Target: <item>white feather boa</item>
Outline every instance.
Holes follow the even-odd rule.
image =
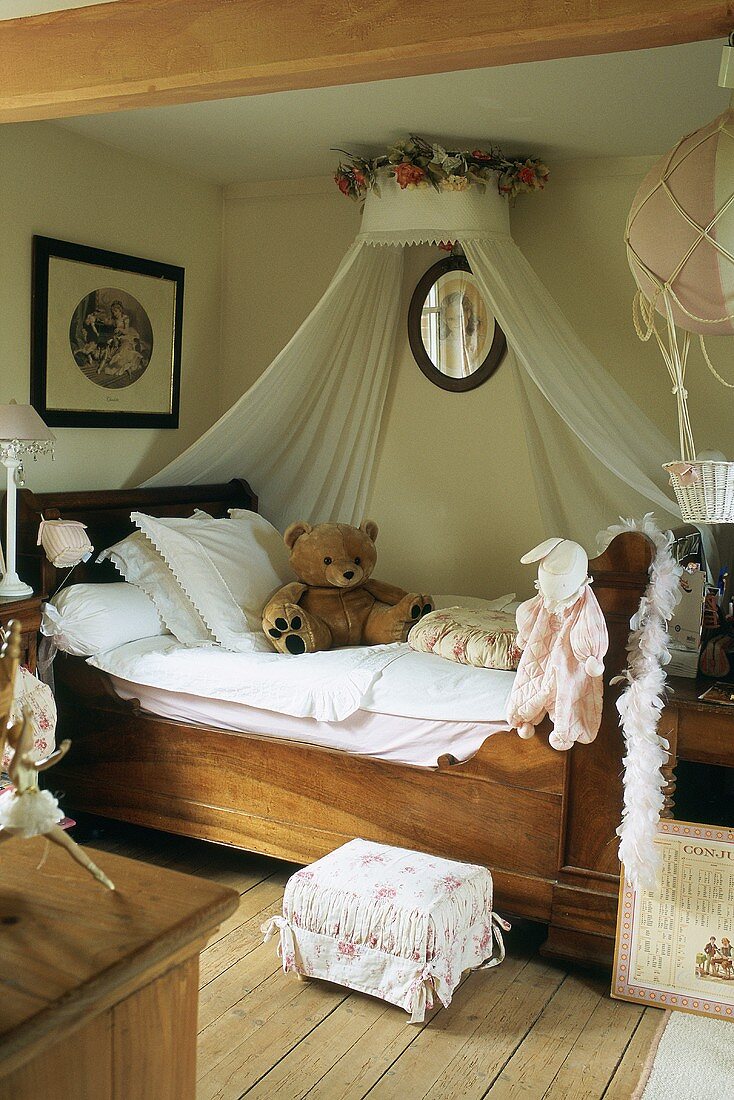
[[[637,888],[654,886],[661,858],[655,842],[657,824],[664,804],[664,788],[667,783],[661,771],[669,756],[669,742],[658,733],[660,714],[664,706],[665,668],[670,659],[667,625],[681,596],[680,579],[683,571],[671,554],[672,534],[658,529],[652,514],[648,512],[641,521],[623,520],[600,535],[601,548],[608,546],[614,536],[624,531],[638,531],[648,536],[655,545],[656,553],[650,569],[650,580],[637,612],[630,622],[631,630],[627,646],[628,662],[626,671],[619,679],[628,683],[617,702],[625,743],[623,816],[617,832],[620,838],[620,857],[629,880]]]

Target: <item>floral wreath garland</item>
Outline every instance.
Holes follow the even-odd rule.
[[[436,143],[431,144],[417,135],[412,136],[389,147],[386,154],[370,159],[339,149],[333,151],[345,153],[349,161],[340,163],[333,178],[343,194],[357,201],[362,201],[369,189],[379,196],[379,174],[387,172],[395,178],[402,190],[431,187],[439,191],[463,191],[474,185],[482,189],[495,176],[499,193],[514,200],[517,195],[543,189],[549,177],[549,168],[537,157],[508,158],[499,147],[492,146],[487,150],[477,148],[471,151],[448,151]]]

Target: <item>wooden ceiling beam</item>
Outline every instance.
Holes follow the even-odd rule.
[[[725,36],[734,25],[734,4],[709,0],[117,0],[113,3],[0,22],[0,122],[26,121],[359,82],[514,63],[654,47]]]

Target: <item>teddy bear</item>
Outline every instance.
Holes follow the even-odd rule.
[[[284,541],[290,552],[290,563],[297,580],[282,587],[271,597],[262,614],[263,631],[276,650],[282,653],[301,654],[345,646],[373,645],[404,641],[411,626],[432,609],[432,597],[418,593],[407,593],[402,589],[371,578],[377,558],[375,543],[379,527],[369,520],[358,527],[337,523],[309,524],[299,520],[285,530]]]

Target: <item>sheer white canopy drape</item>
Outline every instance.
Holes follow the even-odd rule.
[[[473,272],[506,335],[513,361],[541,509],[549,533],[575,538],[593,549],[595,533],[623,514],[654,510],[662,525],[680,522],[677,506],[664,487],[662,465],[676,450],[585,346],[510,236],[507,202],[494,192],[401,192],[391,179],[382,186],[380,197],[368,194],[361,232],[317,306],[266,372],[208,432],[153,478],[146,485],[192,484],[247,476],[261,497],[264,514],[281,527],[294,518],[361,522],[371,483],[376,445],[394,353],[401,295],[403,248],[409,244],[460,241]]]
[[[402,289],[403,249],[373,249],[357,242],[348,252],[321,300],[280,354],[258,380],[202,437],[145,484],[149,486],[211,483],[245,475],[261,498],[263,513],[281,530],[295,518],[361,523],[370,486],[376,446],[394,352]]]

